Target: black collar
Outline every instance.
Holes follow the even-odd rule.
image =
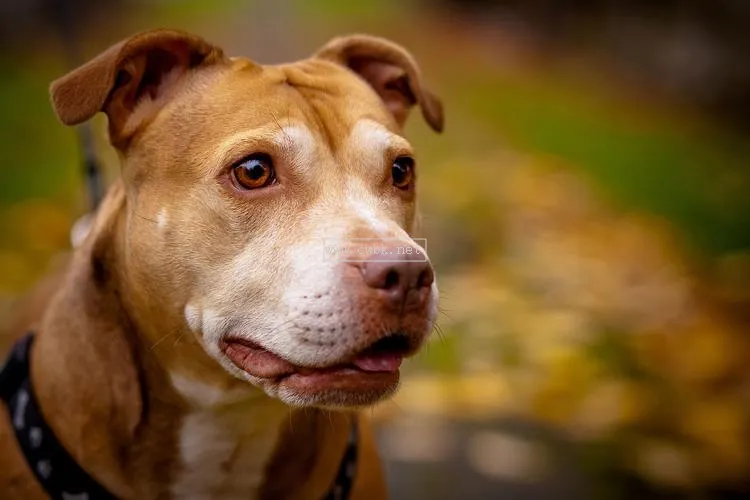
[[[42,487],[53,500],[115,500],[116,498],[79,466],[63,447],[45,421],[39,409],[31,385],[29,370],[30,352],[34,337],[30,333],[15,344],[5,365],[0,372],[0,398],[5,402],[18,444],[30,468]],[[350,495],[354,478],[357,470],[358,454],[358,428],[354,418],[346,449],[334,481],[324,500],[346,500]]]
[[[29,372],[29,356],[33,341],[33,335],[27,335],[16,343],[0,375],[0,396],[6,404],[17,441],[28,465],[45,491],[55,500],[112,500],[116,498],[112,495],[81,468],[62,446],[46,423],[39,409],[31,386]]]

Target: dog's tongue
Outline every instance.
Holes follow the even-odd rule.
[[[398,354],[384,353],[378,353],[376,354],[364,354],[355,359],[353,363],[356,367],[363,371],[370,372],[394,372],[398,370],[403,360],[403,356]]]

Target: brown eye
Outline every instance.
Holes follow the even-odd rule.
[[[391,171],[392,173],[393,185],[399,189],[406,190],[412,186],[414,177],[414,162],[413,158],[406,156],[401,156],[394,160]]]
[[[256,154],[245,159],[232,168],[232,174],[239,187],[250,190],[265,187],[275,182],[275,173],[271,159],[268,155],[260,154]]]

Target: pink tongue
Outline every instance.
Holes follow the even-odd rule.
[[[353,364],[363,371],[370,372],[394,372],[398,370],[403,360],[403,356],[396,354],[374,354],[372,355],[363,355],[354,360]]]

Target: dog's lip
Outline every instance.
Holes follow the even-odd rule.
[[[297,377],[318,379],[332,375],[381,375],[398,373],[403,358],[413,353],[412,349],[405,346],[401,349],[386,350],[378,348],[378,343],[367,348],[352,356],[349,361],[323,367],[314,367],[295,365],[257,343],[244,338],[234,337],[229,337],[221,340],[221,348],[223,352],[238,368],[255,377],[265,379],[281,379],[293,375]]]
[[[296,372],[297,370],[295,366],[277,355],[269,351],[258,344],[248,340],[240,338],[231,337],[222,340],[221,348],[224,353],[237,367],[254,376],[260,378],[276,378],[285,376]]]

